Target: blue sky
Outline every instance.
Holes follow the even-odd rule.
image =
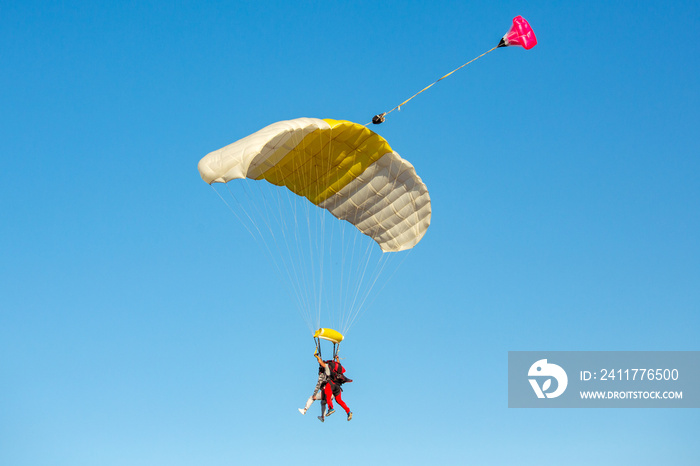
[[[303,464],[324,459],[340,464],[626,464],[698,464],[697,409],[517,410],[507,408],[507,352],[517,350],[697,350],[700,321],[700,172],[697,2],[177,2],[23,2],[0,2],[0,210],[0,465],[158,465]],[[434,215],[429,232],[356,325],[344,346],[345,365],[354,380],[343,396],[356,415],[350,424],[339,416],[323,424],[297,412],[316,382],[312,339],[255,245],[196,171],[201,156],[276,121],[305,116],[366,122],[454,68],[494,46],[519,13],[529,20],[540,42],[534,49],[502,48],[446,79],[374,128],[412,163],[430,190]]]

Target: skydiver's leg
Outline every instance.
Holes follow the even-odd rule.
[[[335,399],[341,407],[345,410],[346,414],[349,414],[350,412],[349,408],[348,407],[344,401],[342,400],[341,395],[342,392],[339,392],[336,396],[335,394]]]
[[[318,419],[322,422],[326,421],[325,420],[326,404],[325,399],[321,399],[321,416],[318,416]]]
[[[315,400],[322,400],[323,398],[322,392],[318,389],[307,401],[305,406],[304,411],[308,410]]]
[[[324,388],[325,400],[328,405],[329,410],[333,410],[332,395],[332,391],[331,384],[327,383]]]
[[[310,408],[313,403],[315,399],[314,396],[310,396],[312,397],[309,397],[304,408],[303,409],[304,413]]]
[[[303,416],[306,412],[311,406],[315,400],[322,400],[322,394],[319,388],[318,383],[313,394],[309,397],[304,408],[300,408],[299,411]]]

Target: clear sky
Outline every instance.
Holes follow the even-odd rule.
[[[32,2],[0,2],[0,410],[0,464],[9,466],[306,464],[323,460],[338,464],[698,464],[700,414],[694,409],[603,409],[517,410],[507,408],[507,353],[516,350],[700,350],[700,191],[698,3],[693,1],[483,2],[449,1],[251,2]],[[430,230],[342,344],[351,383],[344,394],[355,416],[347,423],[340,414],[324,423],[298,413],[317,379],[311,338],[263,256],[197,171],[200,157],[276,121],[304,116],[365,122],[497,43],[517,14],[528,18],[540,42],[534,49],[501,48],[438,84],[375,128],[402,156],[411,161],[430,190],[433,212]]]

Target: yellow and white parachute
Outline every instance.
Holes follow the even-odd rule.
[[[309,118],[300,118],[272,124],[231,144],[210,153],[200,160],[198,167],[202,179],[213,187],[220,183],[227,188],[228,194],[221,197],[254,236],[263,238],[265,247],[279,270],[291,283],[300,311],[312,333],[323,324],[337,328],[344,334],[363,308],[382,271],[388,254],[380,254],[375,264],[371,257],[376,252],[365,243],[366,239],[355,237],[334,219],[326,220],[327,213],[346,222],[378,244],[382,253],[392,253],[411,249],[422,239],[430,223],[431,207],[428,190],[410,163],[399,156],[382,137],[361,125],[347,121]],[[254,180],[253,187],[236,180]]]

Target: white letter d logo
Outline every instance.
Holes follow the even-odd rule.
[[[559,366],[555,364],[551,364],[547,363],[547,359],[543,359],[534,363],[530,368],[528,372],[529,377],[553,377],[557,382],[557,388],[552,392],[547,392],[551,385],[551,378],[548,378],[543,384],[541,388],[536,379],[530,378],[529,381],[538,398],[555,398],[561,395],[566,389],[568,382],[568,378],[566,372]]]

